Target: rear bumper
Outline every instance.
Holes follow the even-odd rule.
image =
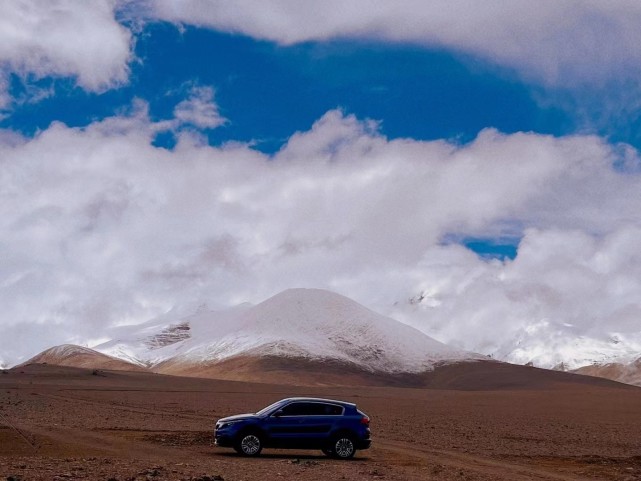
[[[360,440],[357,442],[355,444],[356,449],[361,450],[369,449],[371,445],[372,441],[371,439],[363,439],[365,440]]]

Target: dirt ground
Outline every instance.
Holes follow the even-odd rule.
[[[0,480],[199,480],[252,481],[276,479],[293,480],[427,480],[511,481],[534,480],[584,481],[589,480],[628,481],[641,480],[641,389],[611,384],[555,384],[545,387],[475,391],[371,387],[311,388],[175,377],[145,373],[101,371],[95,375],[91,370],[34,365],[0,374]],[[372,418],[373,447],[349,461],[332,460],[315,451],[287,451],[265,450],[260,458],[246,459],[229,450],[213,446],[211,432],[216,419],[233,414],[253,412],[278,399],[295,395],[312,395],[353,401]]]

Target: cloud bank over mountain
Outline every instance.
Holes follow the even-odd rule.
[[[441,340],[483,353],[493,353],[522,332],[557,323],[571,325],[577,336],[631,331],[639,314],[641,263],[636,247],[641,239],[639,160],[634,152],[610,146],[597,137],[554,137],[532,134],[505,135],[487,129],[471,144],[459,145],[442,141],[388,140],[377,131],[377,123],[330,110],[308,130],[295,133],[280,151],[271,157],[242,144],[206,145],[199,136],[183,131],[173,151],[151,145],[156,134],[167,126],[150,121],[143,105],[128,116],[117,116],[77,129],[56,123],[32,139],[10,136],[0,142],[1,233],[3,256],[0,301],[5,308],[0,338],[0,349],[7,357],[36,352],[55,343],[97,340],[109,325],[143,322],[175,306],[206,301],[213,307],[260,301],[288,287],[324,287],[348,296],[384,314],[393,314]],[[515,261],[487,261],[460,245],[446,241],[453,235],[524,235]],[[403,302],[422,293],[420,308]]]

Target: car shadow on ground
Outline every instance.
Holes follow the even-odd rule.
[[[295,461],[297,460],[305,462],[314,461],[318,462],[321,461],[337,461],[337,458],[331,458],[322,454],[317,455],[313,454],[280,453],[262,453],[257,457],[247,457],[232,451],[233,452],[218,452],[212,453],[216,456],[244,459],[278,459]],[[369,457],[363,457],[356,455],[358,456],[344,461],[357,462],[369,461]]]

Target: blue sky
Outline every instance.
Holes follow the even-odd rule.
[[[136,38],[135,57],[128,85],[101,93],[91,93],[75,86],[72,79],[25,79],[13,74],[10,92],[16,99],[27,94],[29,88],[45,89],[53,87],[54,95],[35,103],[26,102],[15,106],[0,127],[15,129],[27,135],[46,128],[53,121],[60,121],[70,126],[83,126],[126,109],[135,97],[149,102],[150,115],[157,120],[172,118],[173,107],[188,94],[187,86],[194,83],[214,87],[219,110],[229,121],[225,126],[205,132],[214,146],[227,141],[255,142],[258,149],[271,153],[279,149],[294,132],[306,129],[328,110],[339,108],[360,118],[370,118],[381,122],[381,132],[390,138],[407,137],[424,140],[444,138],[463,143],[471,141],[485,127],[494,127],[503,132],[532,131],[555,135],[567,134],[576,129],[570,113],[535,100],[532,87],[524,84],[508,71],[484,64],[477,60],[440,49],[427,49],[408,44],[390,44],[373,41],[348,41],[310,42],[289,46],[280,46],[272,42],[188,26],[182,29],[172,24],[156,22],[146,25]]]
[[[26,1],[6,4],[0,23],[0,241],[6,259],[0,266],[0,303],[7,306],[6,320],[0,320],[0,364],[46,343],[39,331],[59,341],[90,344],[107,326],[146,321],[177,306],[205,303],[222,307],[245,301],[258,302],[288,287],[319,287],[337,291],[441,339],[481,353],[501,353],[505,359],[554,365],[553,341],[579,335],[598,343],[625,332],[629,348],[641,350],[641,335],[636,327],[641,310],[640,215],[641,7],[626,1],[545,0],[534,6],[529,1],[367,2],[270,0],[202,1],[61,0],[55,3]],[[1,343],[15,333],[38,342]],[[424,304],[418,307],[405,301],[419,296]]]

